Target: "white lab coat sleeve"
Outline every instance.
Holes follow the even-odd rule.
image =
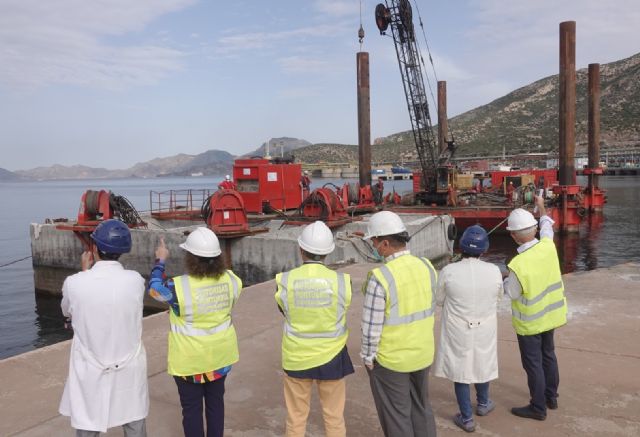
[[[68,282],[66,279],[63,284],[62,291],[62,295],[63,295],[61,303],[61,307],[63,315],[66,317],[71,317],[71,308],[69,296],[69,291]]]
[[[443,306],[446,294],[446,284],[445,280],[446,276],[446,272],[443,269],[438,276],[438,279],[436,289],[436,304],[439,306]]]

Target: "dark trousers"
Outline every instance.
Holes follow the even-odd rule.
[[[182,420],[185,437],[202,437],[206,434],[204,433],[203,414],[203,399],[205,406],[205,413],[207,425],[206,437],[222,437],[224,430],[224,408],[225,376],[212,382],[202,383],[196,383],[188,382],[178,377],[173,377],[177,385],[182,408],[183,422]]]
[[[376,408],[383,432],[386,437],[436,437],[436,426],[428,395],[428,383],[429,367],[413,372],[408,373],[396,372],[385,368],[375,362],[373,370],[368,370],[372,392]]]
[[[554,329],[540,334],[525,336],[517,335],[522,364],[527,376],[528,385],[531,398],[530,404],[535,412],[546,414],[546,399],[554,399],[558,397],[559,373],[557,360],[554,348]]]

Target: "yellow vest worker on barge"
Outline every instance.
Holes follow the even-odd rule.
[[[344,376],[355,373],[346,346],[348,331],[346,325],[346,314],[351,302],[351,283],[349,275],[331,270],[323,264],[324,258],[334,250],[335,245],[332,233],[323,222],[317,221],[305,227],[298,240],[304,265],[276,276],[277,290],[275,298],[285,319],[282,341],[282,363],[284,370],[284,392],[287,409],[286,437],[304,437],[313,383],[317,383],[327,437],[346,437],[344,417],[345,395],[346,390]]]
[[[156,251],[156,264],[151,273],[149,294],[155,299],[169,303],[171,309],[169,313],[170,328],[168,352],[168,373],[173,376],[177,386],[182,408],[184,437],[201,437],[205,435],[203,421],[203,399],[205,406],[207,437],[222,437],[224,430],[224,397],[226,376],[239,358],[236,333],[231,320],[231,312],[239,297],[243,283],[231,270],[227,270],[218,239],[213,231],[204,227],[199,227],[189,234],[185,243],[179,246],[185,250],[185,263],[187,274],[167,280],[164,275],[165,261],[170,256],[162,239]]]
[[[510,272],[504,283],[505,292],[512,298],[512,324],[516,330],[523,368],[526,373],[531,398],[528,406],[512,408],[511,412],[517,416],[539,420],[546,420],[547,409],[558,409],[557,394],[559,379],[558,365],[554,348],[554,329],[566,324],[567,309],[557,252],[553,239],[553,220],[547,216],[543,198],[535,195],[535,202],[540,212],[540,240],[535,239],[537,222],[531,213],[523,209],[515,209],[509,216],[507,229],[515,242],[519,244],[518,254],[508,265]]]
[[[381,211],[370,217],[366,239],[370,239],[377,257],[384,259],[384,265],[371,271],[364,287],[365,294],[362,321],[362,333],[361,356],[369,374],[370,384],[382,429],[386,437],[436,437],[436,426],[428,395],[428,375],[434,356],[434,294],[437,278],[435,270],[428,259],[412,256],[406,246],[410,238],[400,217],[393,212]]]

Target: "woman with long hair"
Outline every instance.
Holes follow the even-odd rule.
[[[242,282],[226,265],[218,240],[214,232],[203,226],[194,230],[180,247],[185,250],[185,262],[186,274],[168,279],[164,272],[169,253],[162,238],[156,250],[156,263],[151,273],[148,292],[154,299],[168,303],[170,307],[170,328],[168,344],[168,373],[173,376],[177,386],[182,408],[184,437],[200,437],[204,436],[203,411],[203,400],[205,407],[207,437],[221,437],[224,431],[224,405],[225,379],[232,366],[239,358],[236,333],[231,320],[231,312],[242,290]]]

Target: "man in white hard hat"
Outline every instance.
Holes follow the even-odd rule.
[[[521,208],[513,210],[509,216],[507,229],[518,246],[518,255],[512,259],[508,266],[510,272],[504,283],[505,292],[512,298],[512,323],[516,331],[521,357],[522,365],[526,373],[531,398],[529,404],[523,407],[515,407],[510,411],[516,416],[538,420],[546,420],[547,409],[558,409],[558,396],[559,372],[554,347],[554,329],[566,324],[567,307],[557,251],[553,239],[553,220],[547,216],[543,198],[535,195],[535,202],[540,214],[540,240],[536,239],[537,222],[531,213]]]
[[[334,238],[330,229],[322,221],[317,221],[304,228],[298,240],[303,266],[276,275],[277,290],[275,297],[280,310],[285,316],[282,344],[282,363],[284,371],[284,392],[287,409],[286,437],[304,437],[313,383],[317,384],[321,403],[326,437],[346,437],[344,410],[346,395],[345,376],[355,372],[346,347],[348,332],[346,324],[346,314],[351,302],[351,283],[349,275],[331,270],[324,265],[324,260],[335,248]]]
[[[309,175],[309,171],[305,170],[302,175],[300,181],[300,186],[301,186],[303,190],[309,190],[311,181]]]
[[[221,182],[218,186],[219,189],[231,189],[236,190],[237,186],[235,182],[231,180],[231,176],[229,175],[225,175],[225,180]]]
[[[400,217],[393,212],[383,211],[375,214],[369,219],[367,235],[363,238],[371,241],[375,257],[384,261],[383,265],[370,271],[364,287],[365,298],[363,306],[361,356],[367,369],[378,416],[385,436],[436,436],[436,426],[428,395],[428,375],[434,356],[434,311],[437,274],[429,259],[412,256],[407,247],[410,237]]]

